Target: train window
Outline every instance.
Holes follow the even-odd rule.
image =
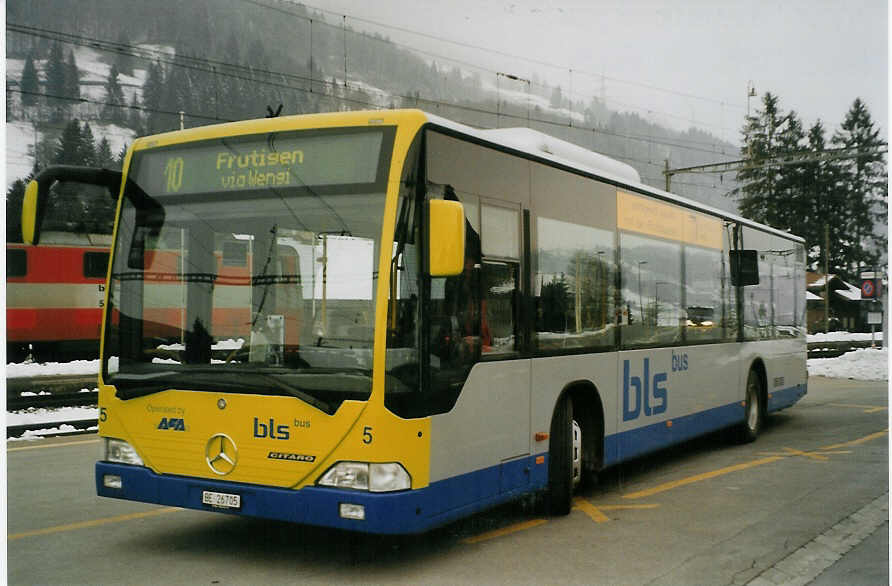
[[[109,252],[85,252],[83,260],[83,273],[85,278],[105,278],[106,276],[109,259]]]
[[[13,277],[24,277],[27,273],[27,254],[25,250],[21,249],[7,249],[6,254],[6,266],[7,278]]]
[[[236,266],[243,267],[247,265],[248,248],[246,242],[239,242],[227,241],[223,243],[223,251],[222,262],[223,266]]]

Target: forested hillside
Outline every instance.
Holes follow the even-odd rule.
[[[673,168],[737,158],[738,148],[697,129],[681,132],[656,125],[635,113],[610,112],[596,96],[569,101],[561,87],[512,80],[481,68],[459,66],[358,29],[298,5],[270,0],[155,0],[9,0],[7,4],[7,115],[9,126],[8,187],[34,169],[62,161],[93,164],[100,162],[99,151],[111,150],[115,158],[134,136],[224,121],[261,117],[282,105],[282,114],[387,107],[418,107],[461,122],[482,127],[530,126],[634,165],[646,183],[663,187],[662,169],[667,158]],[[732,177],[718,177],[708,186],[682,180],[673,183],[673,191],[724,209],[734,209],[734,200],[724,195],[733,189]],[[62,134],[75,121],[92,135],[91,144],[72,154]]]

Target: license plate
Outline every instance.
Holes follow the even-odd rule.
[[[221,493],[209,491],[202,491],[202,503],[218,508],[236,509],[240,509],[240,495],[235,494]]]

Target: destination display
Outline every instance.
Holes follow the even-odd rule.
[[[312,134],[291,133],[260,136],[251,140],[229,138],[204,142],[200,144],[139,153],[132,178],[147,193],[153,196],[242,191],[270,188],[314,187],[374,183],[377,178],[383,138],[383,130],[369,130],[361,132]]]

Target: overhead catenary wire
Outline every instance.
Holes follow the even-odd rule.
[[[7,30],[91,48],[154,61],[167,65],[264,85],[281,89],[313,94],[312,84],[333,87],[337,84],[327,80],[317,80],[307,76],[239,65],[217,60],[187,56],[171,57],[168,52],[78,35],[12,23],[7,23]],[[395,95],[378,90],[381,97],[397,97],[405,102],[422,102],[438,107],[452,108],[471,113],[516,120],[522,123],[532,122],[557,127],[570,127],[565,123],[537,117],[494,111],[479,107],[408,95]],[[650,136],[644,136],[615,132],[600,128],[576,125],[573,129],[595,131],[606,136],[666,146],[717,155],[728,156],[726,152],[691,146],[676,141],[660,140]],[[145,107],[97,101],[84,98],[67,98],[60,96],[47,96],[59,99],[67,99],[112,106],[176,115],[180,112],[152,110]],[[378,104],[345,96],[336,96],[339,101],[366,107],[381,108]],[[223,121],[231,120],[222,117],[186,113],[192,118]],[[286,81],[308,83],[308,87],[294,86]],[[271,80],[279,77],[283,83]],[[25,92],[11,88],[10,91]],[[706,144],[701,141],[690,141]]]
[[[337,86],[337,80],[313,79],[311,71],[311,76],[261,69],[217,60],[172,54],[168,51],[143,47],[126,43],[112,42],[89,37],[12,23],[7,23],[7,29],[13,32],[32,35],[62,42],[120,54],[157,62],[165,65],[193,70],[224,78],[238,79],[291,91],[313,93],[314,84],[324,88]],[[525,115],[514,114],[414,95],[402,95],[365,87],[363,91],[386,98],[402,100],[405,107],[414,103],[418,108],[426,105],[435,111],[446,108],[484,116],[494,116],[498,119],[517,120],[520,124],[528,126],[532,123],[558,128],[571,128],[577,131],[590,131],[604,136],[722,156],[730,156],[723,150],[699,148],[679,141],[716,147],[714,142],[699,141],[680,138],[673,140],[661,140],[653,136],[644,136],[610,131],[603,128],[573,125],[551,119],[530,116],[529,109]],[[75,98],[30,92],[35,95],[63,100],[176,116],[182,113],[192,119],[213,122],[228,122],[231,118],[188,112],[173,111],[132,104],[117,103],[82,97]],[[380,110],[382,106],[372,101],[358,99],[345,95],[335,95],[322,91],[329,97],[343,103]],[[618,159],[655,167],[661,166],[656,161],[617,156]],[[711,186],[682,182],[682,184],[706,188]],[[10,87],[11,92],[27,93]],[[345,54],[345,87],[347,71]],[[346,36],[346,20],[342,28]],[[269,78],[279,77],[280,83]]]

